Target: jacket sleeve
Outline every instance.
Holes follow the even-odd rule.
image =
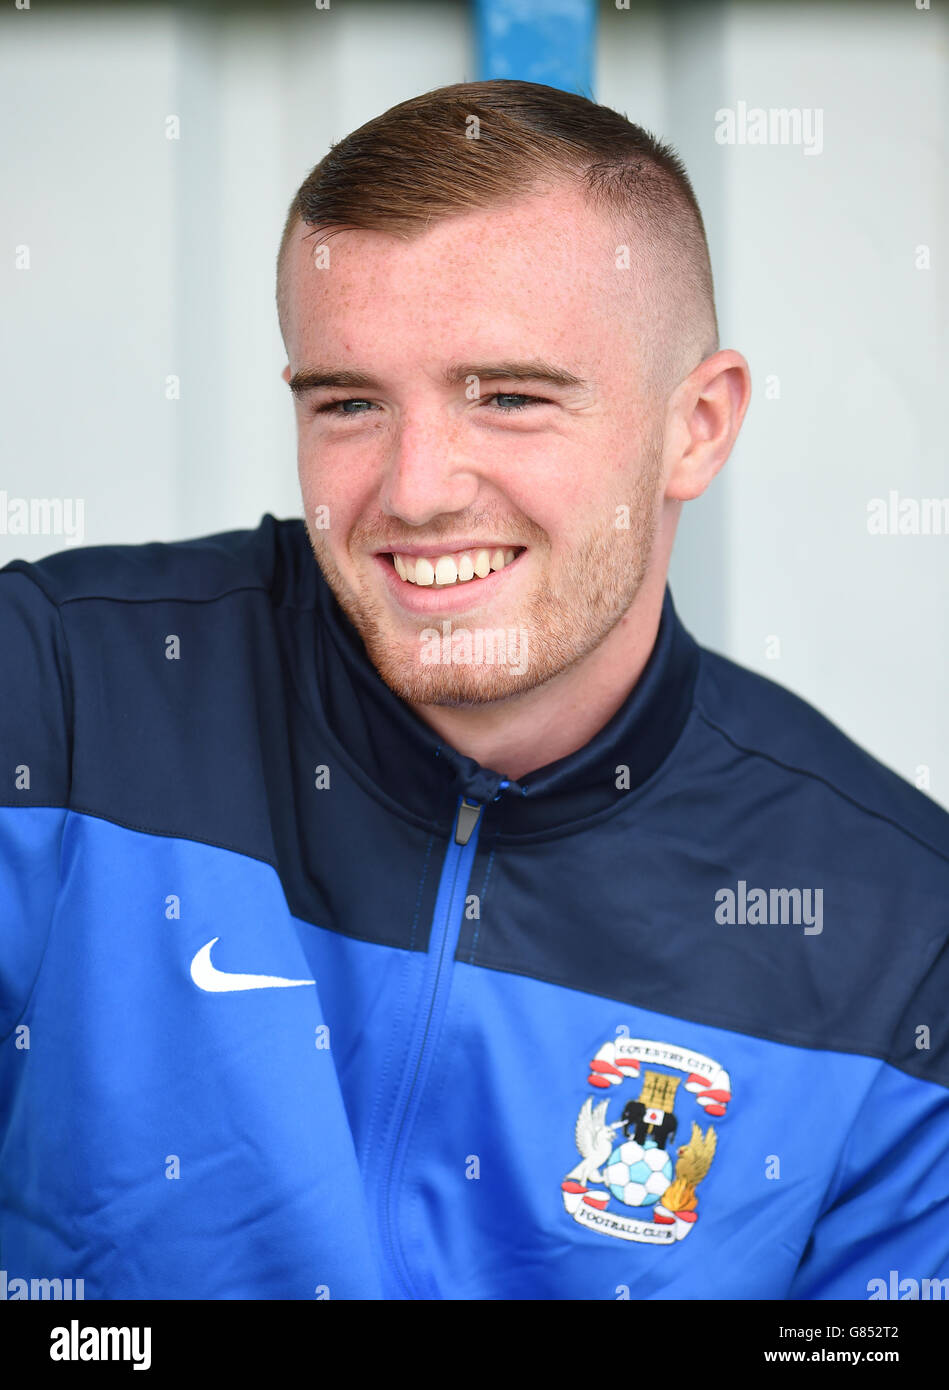
[[[71,749],[71,699],[67,646],[59,610],[34,580],[30,566],[18,560],[0,572],[0,864],[0,1041],[9,1039],[27,1003],[39,969],[57,897],[62,834],[69,800]]]
[[[949,942],[943,940],[930,956],[932,963],[901,1022],[899,1043],[881,1064],[846,1141],[836,1174],[787,1296],[792,1299],[843,1299],[852,1300],[949,1298],[949,1059],[945,1001],[949,987]]]

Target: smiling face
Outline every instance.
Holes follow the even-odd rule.
[[[637,297],[637,270],[616,267],[617,232],[571,188],[557,187],[505,207],[468,213],[435,224],[410,242],[379,231],[342,231],[322,243],[300,225],[288,250],[286,339],[297,418],[299,476],[309,537],[322,572],[384,681],[406,702],[424,705],[492,702],[537,687],[595,651],[634,602],[649,571],[666,565],[674,522],[663,508],[662,408],[638,340],[663,329],[646,321]],[[507,650],[491,634],[505,633]]]

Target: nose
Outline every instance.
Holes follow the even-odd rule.
[[[471,506],[477,497],[479,481],[470,461],[462,457],[457,432],[444,416],[429,412],[426,416],[402,417],[386,466],[380,494],[380,506],[387,515],[396,517],[409,526],[423,526],[440,515],[463,511]]]

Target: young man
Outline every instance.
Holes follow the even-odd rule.
[[[945,1032],[949,818],[793,695],[698,647],[678,621],[665,580],[681,503],[701,494],[727,459],[749,402],[750,372],[740,353],[719,348],[702,216],[675,153],[612,111],[544,86],[494,81],[442,89],[396,107],[338,144],[305,181],[291,206],[278,262],[278,303],[296,412],[304,518],[179,544],[75,550],[0,574],[4,652],[0,838],[3,1124],[1,1248],[8,1276],[83,1278],[86,1298],[868,1298],[890,1281],[949,1277],[949,1060]]]

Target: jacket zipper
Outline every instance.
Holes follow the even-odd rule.
[[[382,1162],[381,1227],[390,1265],[408,1298],[416,1297],[402,1254],[397,1229],[396,1206],[406,1155],[437,1038],[440,1033],[452,977],[451,965],[457,948],[468,886],[476,849],[483,806],[461,796],[439,881],[427,955],[428,966],[398,1101],[398,1117],[392,1130],[391,1161]]]

